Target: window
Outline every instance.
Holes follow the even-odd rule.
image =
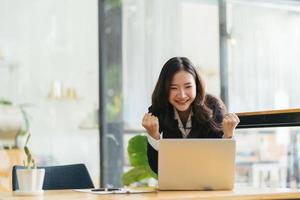
[[[221,7],[220,12],[221,20],[221,68],[223,73],[222,82],[227,88],[222,91],[231,112],[258,111],[280,109],[299,108],[300,96],[297,88],[299,84],[300,62],[299,56],[300,30],[299,24],[300,20],[300,1],[282,1],[278,0],[268,1],[227,0]],[[295,186],[299,185],[298,153],[296,149],[299,145],[299,127],[291,128],[240,129],[236,131],[238,146],[238,182],[245,184],[250,184],[258,186]],[[278,116],[274,116],[273,120],[278,120]],[[299,111],[295,114],[299,116]]]
[[[24,109],[27,113],[29,118],[31,137],[29,145],[39,165],[59,165],[75,163],[85,163],[95,184],[99,184],[99,136],[97,116],[98,110],[98,46],[97,23],[97,0],[87,1],[82,0],[72,1],[41,1],[29,0],[25,2],[5,1],[1,1],[0,14],[0,99],[6,99],[10,101],[16,106],[24,105]],[[2,126],[0,133],[0,154],[11,160],[16,159],[9,154],[10,150],[4,150],[3,147],[14,146],[14,138],[7,140],[1,138]],[[22,121],[19,114],[15,113],[10,116],[4,115],[0,107],[0,121],[4,118],[11,122]],[[1,174],[0,181],[0,189],[8,189],[12,186]],[[7,165],[7,161],[1,157],[1,168],[11,172],[11,166]],[[17,140],[20,146],[24,145],[26,137],[18,137]],[[22,165],[22,159],[20,159],[16,164]]]

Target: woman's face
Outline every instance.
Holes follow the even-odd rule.
[[[173,105],[177,110],[181,112],[188,111],[196,96],[196,85],[194,77],[189,73],[183,70],[176,72],[171,82],[169,97],[169,103]]]

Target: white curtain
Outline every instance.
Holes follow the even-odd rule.
[[[229,56],[229,96],[230,110],[235,112],[242,111],[252,111],[274,109],[300,107],[300,95],[298,87],[300,84],[300,25],[300,2],[290,1],[254,1],[232,0],[228,5],[228,12],[229,16],[228,27],[229,33],[228,42],[229,46],[228,50]]]
[[[150,0],[125,0],[123,3],[123,77],[124,113],[125,129],[141,129],[141,120],[143,115],[151,104],[151,96],[163,64],[170,58],[176,56],[184,56],[188,57],[197,65],[206,70],[208,74],[207,78],[211,89],[215,94],[219,95],[219,75],[218,71],[219,65],[218,1],[204,0],[197,1],[189,0]]]

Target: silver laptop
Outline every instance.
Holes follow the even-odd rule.
[[[158,185],[160,190],[232,190],[234,185],[235,163],[235,140],[229,139],[162,139],[159,143],[159,155],[158,178]]]

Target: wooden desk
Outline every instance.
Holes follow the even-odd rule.
[[[100,200],[166,200],[200,200],[205,199],[210,200],[223,199],[221,200],[236,199],[242,200],[257,199],[295,199],[300,198],[300,190],[282,189],[267,188],[263,189],[253,188],[238,188],[232,191],[161,191],[154,193],[132,194],[119,194],[101,195],[78,192],[71,190],[61,190],[45,191],[44,195],[38,196],[14,196],[12,192],[4,192],[0,193],[0,200],[77,200],[81,199]]]

